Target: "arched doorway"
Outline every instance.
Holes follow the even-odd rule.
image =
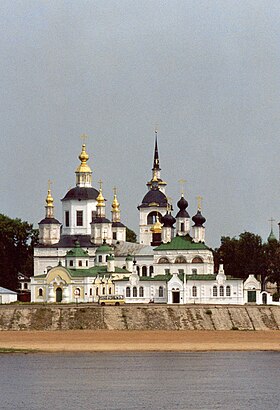
[[[59,286],[56,290],[56,302],[61,302],[62,300],[62,290]]]
[[[264,293],[262,295],[262,304],[266,305],[267,303],[267,295],[268,294]]]

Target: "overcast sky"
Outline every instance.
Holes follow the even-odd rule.
[[[75,172],[81,147],[80,134],[88,134],[87,148],[93,173],[93,186],[97,188],[100,177],[104,182],[103,191],[107,201],[107,216],[109,216],[113,187],[117,185],[123,223],[137,231],[139,218],[137,208],[147,190],[146,183],[151,177],[154,141],[154,127],[158,125],[160,164],[163,178],[168,183],[167,191],[175,206],[180,194],[178,179],[186,179],[186,195],[191,216],[196,212],[196,195],[203,196],[203,213],[206,218],[206,242],[211,246],[218,246],[222,235],[237,236],[245,230],[257,233],[266,239],[270,231],[269,218],[275,218],[275,232],[278,236],[277,223],[280,217],[279,146],[280,118],[280,1],[236,0],[174,0],[62,1],[0,0],[1,100],[0,120],[1,134],[0,165],[1,203],[0,212],[36,224],[43,218],[48,178],[53,181],[52,191],[55,201],[55,216],[61,220],[61,199],[69,188],[75,185]]]

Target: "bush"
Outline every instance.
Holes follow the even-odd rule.
[[[275,301],[279,301],[280,297],[279,292],[278,294],[277,292],[272,295],[272,300]]]

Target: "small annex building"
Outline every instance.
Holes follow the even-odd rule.
[[[17,293],[11,290],[1,287],[0,288],[0,304],[5,304],[12,303],[17,301]]]

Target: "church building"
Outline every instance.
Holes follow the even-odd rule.
[[[147,191],[138,207],[139,215],[139,243],[126,242],[126,227],[121,221],[120,205],[118,201],[116,189],[114,189],[109,218],[106,214],[106,204],[101,180],[97,189],[92,186],[92,172],[88,162],[90,158],[83,143],[79,159],[80,163],[76,169],[76,184],[62,197],[62,222],[55,218],[54,201],[49,187],[46,199],[45,216],[39,223],[39,243],[34,250],[34,273],[30,285],[32,302],[64,303],[83,302],[88,303],[97,302],[100,296],[119,295],[124,297],[126,303],[164,303],[173,304],[202,303],[227,304],[262,303],[263,297],[259,282],[252,276],[246,281],[226,276],[221,263],[218,273],[214,273],[213,253],[205,243],[205,225],[206,220],[201,211],[201,202],[199,198],[196,214],[191,218],[187,210],[188,202],[182,193],[177,203],[175,218],[172,214],[173,209],[166,194],[167,182],[162,181],[157,136],[156,132],[152,173],[151,180],[147,182]]]

